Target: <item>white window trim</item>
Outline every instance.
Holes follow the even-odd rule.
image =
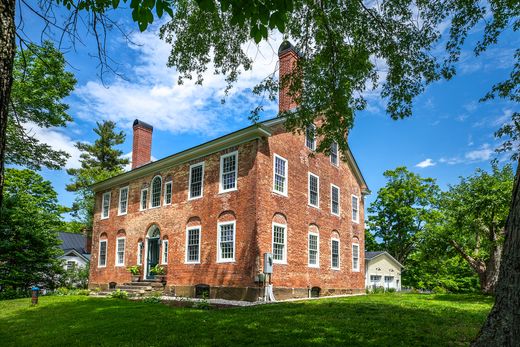
[[[308,241],[307,245],[308,251],[308,267],[315,268],[319,268],[320,266],[320,240],[319,233],[311,232],[309,232],[308,235]],[[313,235],[317,236],[317,249],[316,260],[316,264],[310,264],[310,236]]]
[[[288,160],[277,154],[274,154],[273,159],[273,180],[272,191],[277,194],[287,197],[288,195]],[[278,158],[285,162],[285,168],[284,173],[285,179],[284,190],[281,192],[275,189],[276,163],[276,158]]]
[[[148,208],[151,209],[160,208],[161,206],[161,197],[163,194],[162,190],[163,188],[163,181],[162,176],[158,175],[157,175],[152,178],[149,189],[150,194],[149,197],[149,204]],[[153,184],[154,180],[158,177],[159,177],[161,181],[160,188],[161,189],[159,195],[159,205],[157,206],[152,206],[153,196]]]
[[[334,270],[340,270],[341,266],[341,249],[340,245],[341,245],[340,239],[339,239],[335,237],[331,238],[331,269]],[[333,249],[332,247],[333,241],[337,241],[338,243],[338,266],[336,267],[333,266],[333,256],[332,258],[333,253]]]
[[[272,224],[272,234],[271,253],[274,254],[274,230],[275,226],[282,227],[284,228],[284,245],[283,260],[275,260],[273,257],[273,263],[276,264],[287,264],[287,243],[288,245],[287,236],[287,224],[283,224],[274,222]]]
[[[316,149],[317,142],[316,139],[316,126],[317,125],[313,124],[308,125],[313,128],[314,132],[313,130],[314,135],[313,142],[313,148],[308,147],[307,144],[307,126],[305,129],[305,147],[312,151],[315,151]]]
[[[319,209],[320,201],[320,181],[319,176],[316,175],[310,172],[308,172],[308,205],[312,207],[317,208]],[[311,204],[311,193],[310,186],[311,188],[310,181],[311,176],[313,176],[317,178],[317,205],[315,205]]]
[[[142,241],[139,241],[137,244],[137,257],[136,264],[138,265],[142,265],[142,261],[144,248],[144,245]]]
[[[194,200],[202,198],[204,194],[204,180],[205,166],[205,162],[201,162],[191,165],[190,164],[189,171],[188,194],[188,200]],[[200,196],[192,197],[191,194],[192,174],[192,168],[196,167],[198,166],[202,166],[202,173],[201,190],[201,194]],[[221,164],[222,166],[222,162],[221,160]]]
[[[235,262],[236,254],[236,221],[230,221],[226,222],[219,222],[217,225],[217,263],[228,263]],[[229,259],[222,259],[221,256],[221,250],[220,246],[221,240],[221,225],[227,225],[229,224],[233,224],[233,258]]]
[[[164,206],[170,205],[172,204],[173,196],[173,187],[172,180],[169,180],[165,182],[164,186],[163,203]],[[169,194],[171,194],[170,198],[170,202],[168,204],[166,201],[166,194],[167,190],[166,188],[169,184],[171,193]]]
[[[336,158],[337,162],[335,163],[333,162],[332,157],[332,144],[331,146],[331,150],[330,161],[333,166],[339,167],[339,160],[340,162],[339,154],[339,150],[337,142],[333,142],[336,144]]]
[[[117,267],[121,267],[125,265],[125,259],[126,247],[126,237],[117,237],[116,240],[116,244],[115,257],[116,255],[115,262],[115,266]],[[119,240],[121,239],[125,240],[124,242],[123,253],[123,262],[121,263],[119,263],[118,253],[119,249]]]
[[[352,194],[351,199],[351,205],[352,203],[352,197],[355,197],[357,202],[357,209],[356,219],[352,218],[352,221],[359,224],[360,214],[359,208],[360,204],[360,201],[359,196]],[[353,204],[352,207],[352,213],[354,209],[354,208]]]
[[[332,215],[337,216],[339,217],[341,212],[341,191],[339,187],[333,184],[331,184],[330,195],[330,210]],[[333,199],[332,201],[333,195],[333,188],[337,188],[338,192],[338,211],[337,213],[333,212]]]
[[[238,151],[234,151],[220,156],[220,167],[219,172],[220,170],[219,181],[219,193],[224,193],[238,190],[238,159]],[[231,156],[235,156],[235,187],[233,188],[228,189],[224,190],[223,187],[223,181],[222,183],[223,175],[223,162],[225,158],[229,157]]]
[[[109,192],[104,192],[102,196],[101,216],[101,219],[108,219],[110,215],[110,209],[111,191],[107,191]],[[108,196],[108,209],[107,214],[105,217],[104,214],[105,197]]]
[[[357,243],[353,243],[352,246],[352,271],[355,272],[359,272],[360,270],[360,251],[359,244]],[[357,246],[358,252],[358,258],[357,267],[358,268],[354,267],[354,246]]]
[[[165,240],[162,240],[161,259],[161,263],[164,265],[168,264],[169,246],[169,242],[166,238]],[[165,246],[166,244],[166,248]],[[165,256],[166,254],[166,258]]]
[[[148,188],[145,188],[141,189],[140,199],[139,203],[139,207],[140,211],[142,211],[146,210],[148,205],[148,200],[147,203],[145,205],[144,209],[143,206],[142,202],[143,196],[143,192],[147,191],[146,192],[147,200],[149,199],[148,192],[149,191]]]
[[[125,215],[126,215],[128,210],[129,196],[129,186],[127,186],[119,189],[119,197],[118,212],[118,216]],[[127,192],[126,195],[126,209],[123,213],[121,210],[122,195],[121,193],[125,188]]]
[[[201,233],[201,229],[200,225],[195,227],[187,227],[186,229],[185,256],[185,264],[200,264],[201,248],[201,239],[202,235]],[[188,242],[189,230],[198,230],[199,235],[198,250],[198,260],[196,261],[189,261],[188,258]]]
[[[108,260],[108,240],[106,239],[102,239],[104,240],[99,240],[98,257],[98,268],[104,268],[107,266]],[[101,258],[101,243],[105,243],[105,264],[103,265],[102,266],[100,262]]]

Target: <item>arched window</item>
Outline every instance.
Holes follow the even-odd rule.
[[[159,176],[157,176],[153,178],[151,186],[151,208],[158,207],[160,206],[161,201],[160,196],[161,198],[162,178]]]

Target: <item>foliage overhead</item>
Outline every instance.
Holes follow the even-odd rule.
[[[69,107],[63,101],[72,91],[76,82],[73,74],[65,71],[65,60],[61,52],[55,48],[48,40],[40,46],[31,43],[25,50],[18,50],[14,61],[13,78],[7,128],[7,144],[6,163],[23,166],[37,170],[46,167],[53,169],[58,169],[62,167],[69,156],[66,152],[53,148],[49,145],[39,141],[32,132],[31,127],[35,126],[43,128],[56,127],[62,127],[73,120],[67,112]]]
[[[123,172],[124,166],[130,163],[128,159],[122,157],[123,152],[115,147],[125,142],[125,135],[123,131],[115,132],[116,123],[110,121],[105,121],[102,123],[98,123],[94,131],[98,137],[93,144],[77,142],[75,145],[82,153],[80,156],[81,168],[71,168],[66,171],[71,177],[71,183],[66,186],[67,191],[76,192],[76,198],[72,208],[73,215],[89,230],[92,226],[92,221],[94,210],[94,195],[90,187],[95,183],[99,182],[114,176]]]
[[[383,249],[387,251],[402,264],[406,266],[406,260],[409,254],[415,250],[422,237],[426,224],[437,216],[437,207],[440,191],[433,178],[421,178],[418,174],[408,171],[406,167],[399,167],[394,170],[388,170],[383,173],[388,183],[378,191],[376,200],[368,207],[369,214],[367,221],[370,232],[376,237],[382,240]]]
[[[65,210],[58,204],[57,195],[49,181],[45,181],[40,175],[30,170],[20,170],[8,168],[6,172],[4,203],[0,212],[0,289],[5,290],[11,289],[18,290],[26,290],[30,285],[41,284],[52,286],[54,282],[54,276],[61,272],[62,267],[57,258],[61,253],[58,247],[59,243],[57,232],[61,225],[60,214]]]

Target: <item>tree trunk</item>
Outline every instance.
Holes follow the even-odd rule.
[[[494,244],[491,252],[490,257],[486,264],[486,269],[483,275],[485,280],[480,282],[481,287],[481,291],[485,294],[494,294],[495,292],[498,281],[500,265],[502,254],[502,245],[498,243],[495,236]]]
[[[505,239],[497,286],[495,293],[495,303],[486,321],[480,331],[476,339],[471,346],[475,347],[504,346],[517,346],[520,342],[520,174],[518,165],[514,184],[512,202],[505,230]]]
[[[0,207],[2,206],[3,198],[5,157],[6,149],[6,133],[8,117],[8,108],[13,78],[13,66],[16,48],[15,47],[15,0],[0,0]]]

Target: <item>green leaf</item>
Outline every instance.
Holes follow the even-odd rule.
[[[112,0],[112,5],[113,9],[114,9],[118,8],[120,1],[121,0]]]
[[[163,2],[160,0],[158,0],[156,4],[156,12],[158,17],[161,18],[163,14]]]

